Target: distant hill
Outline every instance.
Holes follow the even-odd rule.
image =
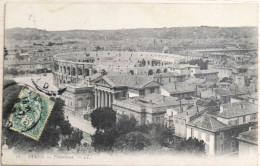
[[[95,40],[99,39],[116,40],[132,39],[147,38],[153,38],[170,39],[172,38],[177,39],[181,39],[194,37],[201,38],[248,38],[257,37],[257,27],[214,27],[203,26],[199,27],[184,27],[162,28],[133,29],[111,30],[79,30],[57,31],[49,31],[31,28],[14,28],[5,30],[5,35],[6,39],[25,40],[40,40],[58,38],[64,37],[67,38],[72,39],[76,38],[81,39],[91,39]]]

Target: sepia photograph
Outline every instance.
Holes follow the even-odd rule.
[[[4,12],[4,36],[2,44],[3,49],[2,116],[1,149],[1,165],[182,165],[229,165],[258,166],[258,3],[252,3],[136,3],[100,3],[90,3],[54,2],[46,3],[33,1],[31,2],[6,2]]]

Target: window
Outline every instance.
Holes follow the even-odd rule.
[[[171,82],[171,78],[169,78],[169,82]]]
[[[246,116],[243,116],[243,123],[246,123]]]
[[[220,139],[224,139],[224,132],[220,132]]]
[[[225,153],[224,152],[224,144],[221,144],[221,154]]]
[[[252,114],[250,117],[250,119],[251,121],[256,120],[256,114]]]
[[[235,142],[233,140],[231,143],[231,150],[234,151],[235,151]]]
[[[122,92],[122,97],[126,97],[126,92]]]
[[[209,144],[206,143],[205,146],[205,150],[208,154],[209,150]]]
[[[201,133],[202,132],[198,131],[198,138],[200,141],[201,137]]]
[[[193,129],[191,127],[191,137],[193,137]]]
[[[141,95],[145,95],[145,90],[142,90],[138,93]]]
[[[206,134],[206,140],[208,143],[210,139],[209,134]]]
[[[151,88],[150,91],[150,93],[154,93],[154,88]]]

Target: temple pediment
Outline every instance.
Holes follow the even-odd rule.
[[[99,79],[101,80],[96,80],[98,81],[94,83],[97,85],[99,85],[111,88],[114,87],[108,83],[108,82],[103,79]]]

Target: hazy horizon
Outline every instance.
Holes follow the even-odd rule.
[[[35,29],[45,31],[61,31],[59,32],[64,31],[109,31],[126,30],[133,30],[150,29],[163,29],[180,28],[197,28],[201,27],[218,28],[256,28],[259,26],[210,26],[203,25],[199,26],[186,26],[180,27],[182,26],[176,27],[166,27],[150,28],[139,28],[123,29],[76,29],[60,30],[52,30],[42,29],[31,27],[18,27],[8,28],[4,30],[19,29]]]
[[[87,4],[55,3],[51,4],[41,3],[6,3],[5,20],[5,29],[9,29],[17,27],[26,28],[33,28],[51,31],[85,30],[114,30],[135,29],[183,27],[198,27],[202,26],[217,27],[237,27],[258,26],[257,17],[257,5],[246,3],[238,3],[194,4]]]

